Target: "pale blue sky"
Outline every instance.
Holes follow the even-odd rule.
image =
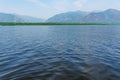
[[[0,12],[11,13],[19,14],[23,15],[34,16],[32,17],[47,18],[53,16],[55,14],[56,14],[69,11],[74,11],[78,10],[85,11],[99,11],[111,8],[114,9],[120,9],[120,0],[0,0]]]

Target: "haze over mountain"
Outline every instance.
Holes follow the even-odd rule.
[[[80,18],[82,18],[90,13],[87,12],[77,11],[73,12],[69,12],[58,14],[48,19],[47,22],[78,22]]]
[[[1,13],[0,14],[0,22],[43,22],[45,20],[38,18],[31,17],[29,16],[25,16],[13,14]]]
[[[105,23],[120,23],[120,11],[118,10],[113,9],[109,9],[101,12],[93,12],[89,14],[80,20],[80,22],[92,22]]]
[[[120,0],[91,0],[93,1],[89,0],[12,0],[14,1],[8,0],[0,0],[0,12],[11,13],[13,13],[18,14],[31,16],[40,18],[47,19],[50,17],[55,15],[56,14],[72,11],[79,11],[77,10],[84,11],[98,11],[98,10],[100,11],[111,8],[114,9],[120,9]]]
[[[57,22],[64,23],[120,23],[120,11],[115,9],[107,9],[107,10],[96,12],[92,12],[78,11],[70,12],[62,13],[55,15],[47,20],[46,21],[46,22],[57,23]],[[0,22],[44,22],[44,20],[39,18],[29,17],[31,16],[25,16],[13,14],[0,13]]]
[[[74,12],[70,12],[58,14],[48,19],[46,22],[69,22],[84,23],[120,23],[120,11],[119,10],[111,9],[107,9],[107,10],[99,12],[84,12],[80,11]]]

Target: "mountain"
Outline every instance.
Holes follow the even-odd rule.
[[[94,12],[89,14],[81,19],[80,22],[85,22],[89,23],[93,22],[102,23],[120,23],[120,11],[118,10],[113,9],[109,9],[101,12],[95,12],[97,13]]]
[[[80,23],[120,23],[120,11],[118,10],[113,9],[109,9],[104,11],[98,12],[91,12],[91,13],[79,11],[75,12],[68,12],[66,13],[58,14],[48,19],[46,22],[68,22],[73,23],[71,22]]]
[[[76,11],[74,12],[69,12],[58,14],[48,19],[46,22],[78,22],[80,19],[89,14],[88,12]]]
[[[45,20],[41,19],[28,16],[25,16],[13,14],[1,13],[0,14],[0,22],[43,22]]]
[[[109,9],[99,12],[88,12],[80,11],[68,12],[55,15],[47,20],[45,21],[47,22],[52,22],[50,23],[54,22],[53,23],[59,22],[64,23],[120,23],[120,11],[115,9]],[[13,14],[0,13],[0,22],[44,22],[44,20],[39,18],[29,17],[31,16],[25,16]]]

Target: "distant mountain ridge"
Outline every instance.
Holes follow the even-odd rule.
[[[35,18],[33,17],[20,15],[12,14],[4,13],[0,13],[0,22],[43,22],[44,20],[39,18]]]
[[[69,12],[58,14],[48,19],[47,22],[76,22],[81,18],[89,14],[88,12],[76,11],[74,12]]]
[[[120,25],[120,10],[112,9],[107,9],[107,10],[96,12],[89,12],[81,11],[77,11],[62,13],[55,15],[52,17],[51,17],[48,19],[46,21],[40,18],[36,18],[28,16],[18,15],[14,14],[0,13],[0,22],[40,22],[55,23],[114,23],[112,24],[116,23],[114,24],[119,23]]]
[[[56,15],[48,19],[46,22],[64,22],[62,23],[68,22],[83,23],[120,23],[120,11],[118,10],[113,9],[109,9],[104,11],[98,12],[84,12],[80,11],[74,12],[70,12],[59,14]]]
[[[113,9],[109,9],[101,12],[93,12],[81,19],[80,22],[87,22],[88,23],[92,22],[105,23],[120,23],[120,11]]]

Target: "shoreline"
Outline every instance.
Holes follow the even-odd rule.
[[[15,22],[17,23],[11,22],[0,22],[0,26],[17,26],[21,25],[19,26],[24,25],[22,26],[27,25],[37,25],[35,26],[39,25],[37,26],[42,25],[42,26],[46,25],[44,26],[50,25],[54,25],[52,26],[57,25],[62,25],[60,26],[64,25],[62,26],[66,25],[70,26],[71,25],[77,25],[75,26],[79,25],[78,26],[82,25],[86,26],[84,25],[120,25],[120,24],[116,24],[104,23],[48,23],[42,22],[44,23],[35,22],[37,23],[27,22]]]

